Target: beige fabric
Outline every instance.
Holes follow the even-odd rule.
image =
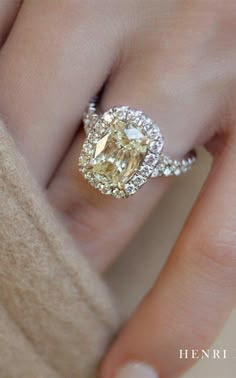
[[[44,196],[31,176],[24,160],[17,150],[1,122],[0,127],[0,374],[1,378],[90,378],[94,376],[95,368],[116,329],[118,323],[112,301],[105,285],[91,269],[57,221]]]

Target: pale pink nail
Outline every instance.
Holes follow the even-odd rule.
[[[130,362],[119,368],[115,375],[115,378],[159,378],[159,376],[157,372],[152,367],[145,363],[135,362]]]

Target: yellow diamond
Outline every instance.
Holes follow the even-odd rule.
[[[150,141],[139,129],[134,126],[130,125],[126,122],[118,120],[115,120],[110,123],[108,131],[99,139],[95,145],[92,157],[89,165],[87,168],[97,181],[102,183],[110,187],[122,189],[124,186],[132,177],[138,169],[146,154]]]

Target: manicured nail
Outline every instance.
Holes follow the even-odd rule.
[[[128,363],[122,367],[118,370],[115,376],[115,378],[158,378],[159,376],[155,370],[150,366],[144,363],[134,362],[132,363]]]

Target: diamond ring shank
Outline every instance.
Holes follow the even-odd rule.
[[[144,112],[125,106],[121,106],[113,107],[102,115],[98,115],[95,102],[91,102],[84,116],[83,120],[86,137],[79,159],[79,168],[82,174],[90,184],[104,194],[111,195],[117,198],[126,198],[133,194],[151,177],[179,175],[188,171],[196,159],[196,154],[193,150],[182,160],[174,160],[163,154],[164,140],[159,128]]]

